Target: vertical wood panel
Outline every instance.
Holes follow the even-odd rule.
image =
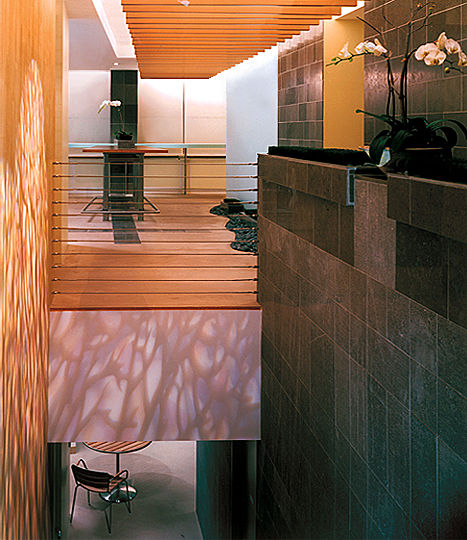
[[[2,396],[1,420],[2,424],[0,499],[1,539],[46,538],[47,521],[45,480],[47,416],[47,364],[48,346],[47,279],[48,211],[50,166],[54,152],[55,110],[55,56],[56,0],[0,0],[0,119],[0,146],[2,205],[1,225],[3,274],[2,315],[2,351],[1,362]]]

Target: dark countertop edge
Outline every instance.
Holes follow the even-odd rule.
[[[426,183],[443,187],[455,188],[465,190],[467,190],[467,184],[464,184],[456,182],[449,182],[440,180],[424,178],[420,177],[410,176],[402,174],[393,173],[388,173],[388,178],[389,182],[392,177],[399,179],[404,179],[413,182],[422,183]]]
[[[351,165],[347,166],[336,164],[325,162],[321,162],[312,160],[297,158],[296,157],[282,156],[275,155],[263,153],[258,153],[258,156],[263,156],[269,158],[281,159],[297,161],[309,164],[315,164],[320,166],[324,166],[334,168],[345,171],[350,167],[355,168],[358,166],[353,166]]]

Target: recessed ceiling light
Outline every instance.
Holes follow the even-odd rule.
[[[116,62],[112,65],[117,66],[120,64],[117,62]]]

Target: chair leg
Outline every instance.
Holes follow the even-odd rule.
[[[109,512],[110,516],[110,519],[108,518],[106,510],[108,507],[107,506],[104,510],[104,515],[105,515],[108,532],[110,535],[111,533],[112,514],[112,509],[113,503],[109,503],[110,508]]]
[[[127,508],[129,512],[130,514],[131,512],[131,500],[129,496],[128,487],[128,483],[127,481],[123,482],[125,483],[126,495],[126,502]]]
[[[72,522],[74,511],[76,498],[77,490],[79,486],[77,484],[75,487],[73,499],[72,508],[70,519],[70,525]]]
[[[88,505],[89,506],[91,506],[90,499],[90,493],[91,492],[87,491]]]

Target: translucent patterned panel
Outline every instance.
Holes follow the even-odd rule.
[[[55,312],[51,314],[49,381],[49,441],[114,440],[178,440],[259,439],[260,387],[260,328],[261,312],[256,310],[161,310],[157,311],[91,311]]]

